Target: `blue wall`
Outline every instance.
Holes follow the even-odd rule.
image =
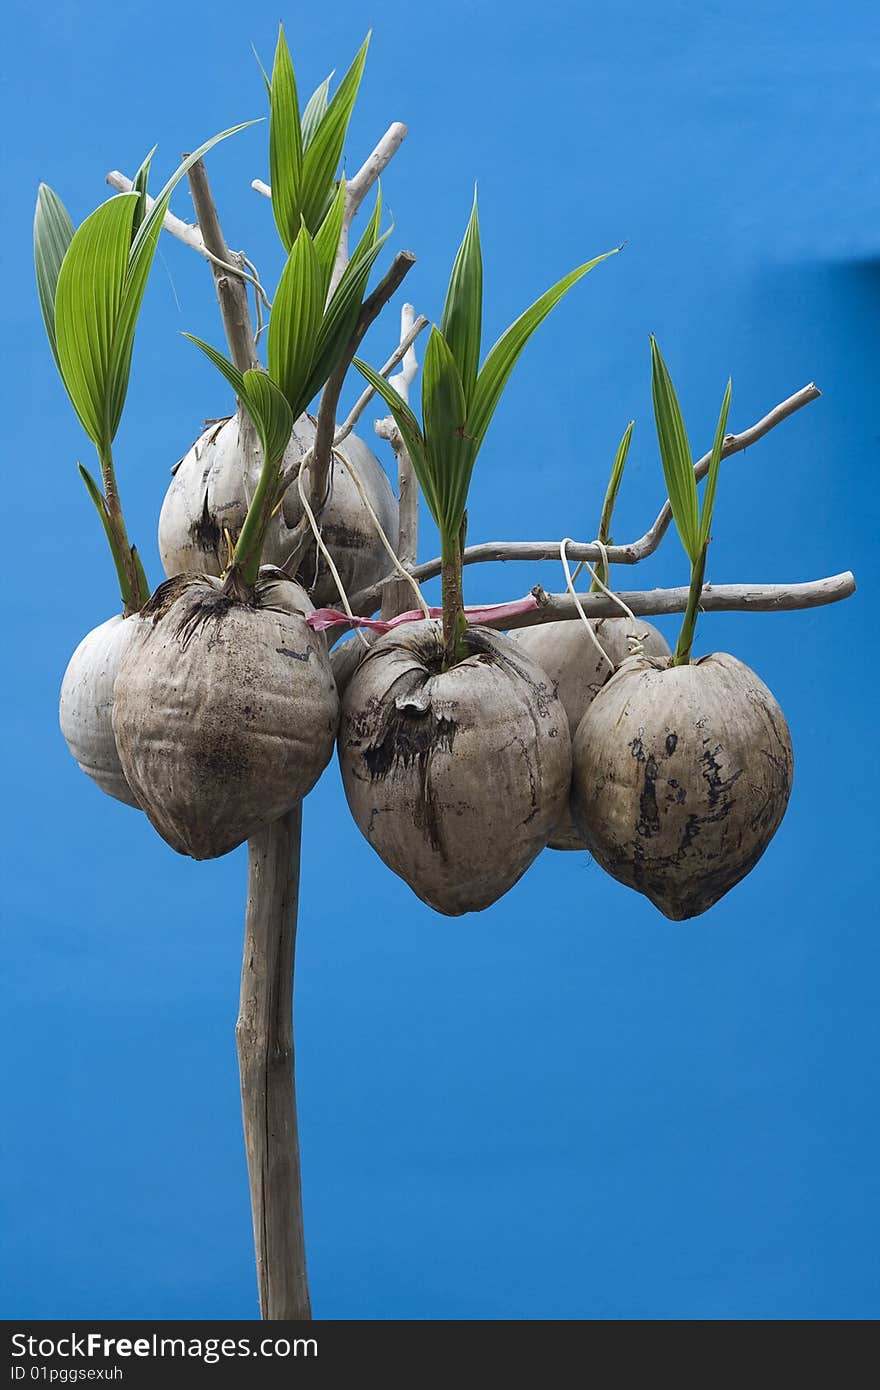
[[[450,922],[431,914],[375,858],[348,817],[334,764],[308,801],[296,1013],[307,1232],[316,1315],[355,1318],[870,1318],[878,1315],[878,1087],[873,561],[877,525],[880,208],[876,161],[880,51],[874,4],[803,3],[525,4],[341,4],[287,17],[303,88],[345,64],[371,21],[376,32],[348,154],[353,169],[392,118],[412,129],[384,184],[398,244],[420,255],[407,294],[434,316],[479,177],[490,337],[569,266],[626,239],[625,253],[588,276],[528,348],[481,457],[470,508],[472,538],[592,536],[613,449],[628,418],[639,422],[616,525],[618,539],[642,533],[664,496],[650,420],[647,333],[656,333],[678,384],[695,448],[707,447],[727,373],[734,381],[731,429],[742,428],[812,378],[823,398],[722,471],[710,568],[713,581],[800,580],[854,568],[861,593],[840,607],[780,616],[707,615],[697,647],[732,651],[762,674],[787,712],[796,748],[796,786],[786,821],[755,873],[703,919],[675,927],[581,856],[545,854],[504,900],[480,917]],[[54,185],[78,221],[102,199],[104,170],[133,167],[156,140],[158,173],[215,130],[264,111],[249,41],[270,58],[278,9],[258,0],[217,25],[205,0],[136,12],[106,3],[16,3],[7,58],[3,246],[6,273],[5,548],[5,923],[3,1183],[6,1317],[253,1317],[256,1310],[234,1051],[245,853],[203,866],[175,857],[137,814],[104,798],[78,773],[57,732],[57,685],[79,636],[115,609],[112,573],[73,464],[89,452],[53,371],[31,286],[30,223],[37,180]],[[196,256],[166,239],[147,298],[117,459],[130,525],[156,580],[155,521],[172,464],[229,396],[178,330],[220,340],[210,278]],[[281,263],[268,207],[247,185],[268,172],[264,126],[218,150],[210,166],[227,233],[274,283]],[[468,599],[502,599],[560,581],[557,565],[470,571]],[[647,587],[686,580],[673,537],[639,576]],[[393,314],[368,339],[376,362],[394,340]]]

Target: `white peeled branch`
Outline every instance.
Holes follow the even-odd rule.
[[[381,858],[426,903],[448,916],[484,909],[510,889],[545,846],[567,800],[571,775],[570,737],[565,712],[546,674],[504,635],[482,628],[469,629],[464,639],[470,654],[450,669],[442,672],[443,638],[438,622],[410,622],[381,637],[364,657],[345,689],[339,739],[339,757],[348,803],[357,825]]]
[[[671,920],[682,920],[704,913],[756,865],[783,818],[792,785],[793,755],[787,723],[772,693],[751,669],[723,652],[678,667],[658,658],[634,657],[625,662],[594,699],[579,727],[573,746],[572,812],[577,825],[597,862],[616,879],[646,895]]]
[[[554,622],[514,631],[508,634],[547,674],[554,683],[567,716],[572,740],[589,705],[617,667],[632,654],[628,637],[635,632],[641,640],[644,654],[650,656],[669,656],[669,647],[661,633],[649,623],[639,620],[635,626],[627,617],[589,620],[601,651],[585,629],[584,622]],[[584,851],[587,847],[572,818],[570,806],[566,805],[548,843],[550,849]]]
[[[120,663],[137,633],[139,622],[137,614],[127,618],[116,615],[89,632],[77,646],[68,664],[61,686],[59,715],[60,727],[71,753],[83,771],[108,795],[133,807],[140,806],[122,770],[112,726],[113,687]]]
[[[159,549],[163,567],[169,578],[179,574],[222,574],[230,557],[227,531],[232,541],[238,536],[259,479],[261,458],[251,454],[249,464],[242,457],[237,416],[209,427],[177,466],[163,504],[159,522]],[[371,586],[387,569],[387,556],[345,460],[349,459],[387,536],[397,534],[397,501],[380,461],[360,438],[350,433],[332,455],[329,494],[319,517],[319,525],[347,593]],[[285,566],[299,537],[293,534],[302,517],[302,506],[294,481],[270,522],[262,556],[267,565]],[[298,578],[318,606],[339,601],[336,585],[311,541],[300,558]],[[315,422],[303,415],[297,422],[282,464],[284,471],[298,465],[315,442]]]
[[[304,621],[313,608],[303,590],[277,571],[262,571],[251,604],[225,594],[219,578],[180,576],[161,585],[142,611],[139,633],[121,664],[114,691],[113,724],[124,774],[154,826],[173,848],[197,859],[218,858],[296,806],[314,785],[332,753],[338,720],[338,699],[324,640]]]

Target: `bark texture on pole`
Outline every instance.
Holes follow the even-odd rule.
[[[248,888],[239,1016],[236,1030],[241,1086],[243,1125],[248,1165],[261,1318],[277,1320],[311,1318],[304,1245],[299,1152],[295,1096],[292,1006],[301,838],[301,807],[296,807],[248,841]],[[211,263],[231,359],[241,372],[259,366],[244,279]],[[228,262],[232,257],[225,242],[203,162],[189,172],[190,187],[204,245],[215,257]],[[256,435],[247,412],[240,409],[241,445],[246,456],[257,448]]]
[[[300,862],[301,807],[295,809],[248,841],[248,891],[239,1016],[236,1029],[245,1138],[248,1161],[261,1318],[275,1320],[305,1320],[311,1318],[304,1243],[300,1165],[294,1080],[293,987]]]

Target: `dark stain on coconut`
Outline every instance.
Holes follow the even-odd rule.
[[[700,757],[703,765],[703,776],[708,788],[708,801],[710,808],[715,809],[723,795],[726,798],[730,790],[736,782],[741,774],[741,770],[736,771],[729,779],[724,779],[722,766],[718,759],[718,754],[722,752],[721,746],[717,744],[714,750],[706,748]]]
[[[221,547],[223,536],[221,528],[209,508],[208,499],[206,493],[201,516],[190,525],[190,534],[195,545],[207,554],[216,555]]]
[[[419,794],[414,807],[414,820],[417,827],[425,833],[433,849],[443,853],[438,808],[430,783],[430,764],[435,751],[451,752],[457,728],[454,720],[434,713],[429,700],[422,699],[409,701],[407,695],[401,691],[397,698],[391,698],[381,709],[381,723],[370,743],[363,751],[363,759],[372,781],[382,780],[393,773],[396,766],[417,769]],[[414,688],[408,694],[416,695]]]
[[[674,732],[667,735],[665,743],[667,755],[671,756],[675,752],[678,741],[678,735]]]
[[[640,797],[640,813],[636,831],[641,838],[649,838],[658,833],[660,826],[659,812],[657,803],[656,784],[658,773],[658,766],[655,758],[652,754],[645,761],[644,783]]]
[[[277,654],[293,659],[300,662],[308,662],[314,650],[309,645],[304,652],[299,652],[282,647],[276,649]]]

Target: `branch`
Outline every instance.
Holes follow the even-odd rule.
[[[803,407],[821,396],[821,391],[814,383],[810,383],[799,391],[778,405],[754,425],[738,435],[728,435],[723,443],[721,457],[725,458],[744,450],[762,438],[774,428]],[[616,562],[635,563],[653,553],[658,547],[672,519],[672,509],[667,499],[652,527],[628,549],[635,555],[633,559]],[[695,477],[699,482],[708,472],[711,456],[709,451],[694,466]],[[609,561],[613,560],[612,551],[617,548],[612,546],[609,550]]]
[[[210,260],[211,255],[206,246],[200,228],[187,223],[169,211],[163,217],[163,226],[167,232],[189,247]],[[116,169],[105,175],[105,182],[119,192],[131,192],[133,188],[133,181]],[[148,195],[146,200],[147,210],[151,209],[155,200]]]
[[[540,561],[557,558],[559,554],[559,540],[550,541],[488,542],[466,548],[462,558],[465,565],[501,561]],[[811,383],[778,405],[758,422],[742,433],[727,437],[722,448],[722,457],[728,457],[745,449],[760,439],[777,425],[820,396],[820,390]],[[656,551],[670,523],[671,509],[667,500],[650,529],[636,541],[623,545],[611,545],[606,548],[608,564],[636,564]],[[567,548],[568,557],[576,561],[598,562],[606,558],[595,544],[571,542]],[[383,580],[354,596],[352,600],[359,612],[373,611],[380,603]],[[441,574],[441,561],[438,557],[412,569],[413,576],[421,582]],[[706,475],[711,455],[706,453],[693,467],[698,481]]]
[[[188,180],[204,246],[212,258],[211,263],[221,313],[232,360],[241,373],[259,366],[246,286],[243,279],[220,266],[215,261],[235,264],[235,258],[226,245],[203,161],[198,161],[189,171]]]
[[[827,605],[846,599],[856,591],[856,583],[852,573],[848,571],[833,576],[798,584],[757,584],[705,585],[701,594],[700,611],[733,611],[766,612],[798,611]],[[538,603],[538,608],[498,623],[507,630],[554,621],[576,620],[581,616],[570,593],[550,594],[537,585],[532,591]],[[688,602],[689,586],[643,591],[620,591],[618,597],[638,616],[656,616],[685,612]],[[580,603],[589,618],[621,617],[621,609],[618,603],[601,593],[592,592],[579,595]]]
[[[408,399],[408,386],[418,369],[413,343],[430,321],[423,315],[415,319],[412,305],[404,304],[401,313],[401,341],[384,365],[379,370],[380,375],[387,378],[395,366],[405,359],[404,370],[390,381],[404,400]],[[360,396],[343,424],[337,428],[333,443],[338,445],[351,433],[366,408],[376,393],[372,386],[368,386]],[[376,423],[376,432],[380,433],[378,426],[381,422]]]
[[[375,433],[389,441],[396,456],[398,468],[398,498],[399,516],[397,554],[403,566],[413,566],[417,560],[418,534],[418,487],[410,457],[393,417],[389,416],[375,422]],[[387,618],[403,610],[407,601],[407,586],[396,578],[389,581],[383,591],[381,608],[382,616]],[[409,391],[419,367],[414,349],[410,349],[405,355],[402,370],[391,383],[405,402],[409,403]],[[402,342],[406,340],[413,321],[414,310],[411,304],[403,304],[401,312],[401,326]]]
[[[407,135],[407,127],[399,121],[391,125],[374,150],[351,180],[347,182],[342,230],[330,285],[331,294],[341,278],[349,259],[348,250],[348,238],[351,225],[367,194],[389,163]]]

